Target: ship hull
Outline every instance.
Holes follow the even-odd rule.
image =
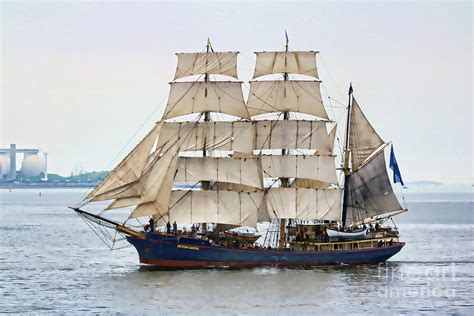
[[[195,268],[218,267],[233,267],[237,268],[265,266],[305,266],[370,264],[384,262],[400,251],[405,243],[397,243],[391,246],[354,250],[314,251],[275,250],[265,249],[244,249],[210,245],[207,241],[195,239],[169,236],[162,236],[155,234],[147,234],[146,238],[127,237],[128,241],[136,248],[140,259],[140,263],[165,268]]]

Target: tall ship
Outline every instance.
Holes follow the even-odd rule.
[[[194,53],[178,53],[176,71],[162,118],[100,184],[72,209],[90,225],[112,250],[122,241],[136,247],[140,263],[165,268],[284,266],[306,266],[360,264],[384,262],[404,248],[392,217],[405,211],[394,193],[387,169],[385,154],[389,145],[377,133],[362,111],[350,86],[339,138],[336,120],[331,119],[322,98],[315,51],[289,51],[287,39],[284,51],[257,51],[253,79],[248,82],[239,81],[237,71],[238,52],[215,52],[208,40],[205,51]],[[394,174],[394,182],[402,182],[392,146],[389,164]],[[88,206],[98,201],[110,201],[99,213],[88,210]],[[116,220],[111,214],[118,209],[125,209],[128,217],[123,221]],[[339,156],[334,151],[336,139],[342,139]],[[249,93],[244,99],[243,86]]]

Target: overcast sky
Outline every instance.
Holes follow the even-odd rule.
[[[49,172],[67,174],[76,169],[87,171],[106,169],[124,155],[160,116],[161,108],[169,90],[168,82],[173,78],[176,60],[175,52],[203,50],[209,35],[216,50],[241,52],[239,59],[239,73],[242,80],[249,80],[254,62],[253,51],[282,49],[284,45],[284,29],[288,30],[291,48],[297,50],[319,50],[320,77],[330,96],[345,104],[348,83],[352,81],[358,101],[375,128],[386,141],[393,141],[402,173],[406,181],[419,180],[436,180],[446,182],[471,182],[473,177],[472,24],[472,6],[470,2],[335,2],[292,3],[256,2],[197,3],[101,2],[66,3],[2,1],[1,134],[0,146],[5,147],[13,141],[20,147],[37,146],[49,152]],[[113,159],[132,136],[132,140],[118,158]]]

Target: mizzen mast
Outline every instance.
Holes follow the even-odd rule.
[[[343,164],[344,178],[343,204],[341,220],[343,228],[346,224],[347,214],[347,206],[349,194],[349,188],[350,168],[349,164],[350,160],[349,137],[351,110],[351,103],[352,95],[353,91],[352,84],[350,84],[348,95],[349,95],[348,100],[346,127],[345,139],[344,154]]]

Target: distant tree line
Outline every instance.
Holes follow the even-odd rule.
[[[45,176],[44,173],[34,177],[19,177],[17,180],[21,182],[30,183],[46,183],[44,182],[51,183],[95,183],[99,182],[104,179],[107,175],[109,171],[95,171],[83,173],[76,175],[71,174],[70,176],[63,176],[56,174],[49,173],[47,182],[44,180]]]

